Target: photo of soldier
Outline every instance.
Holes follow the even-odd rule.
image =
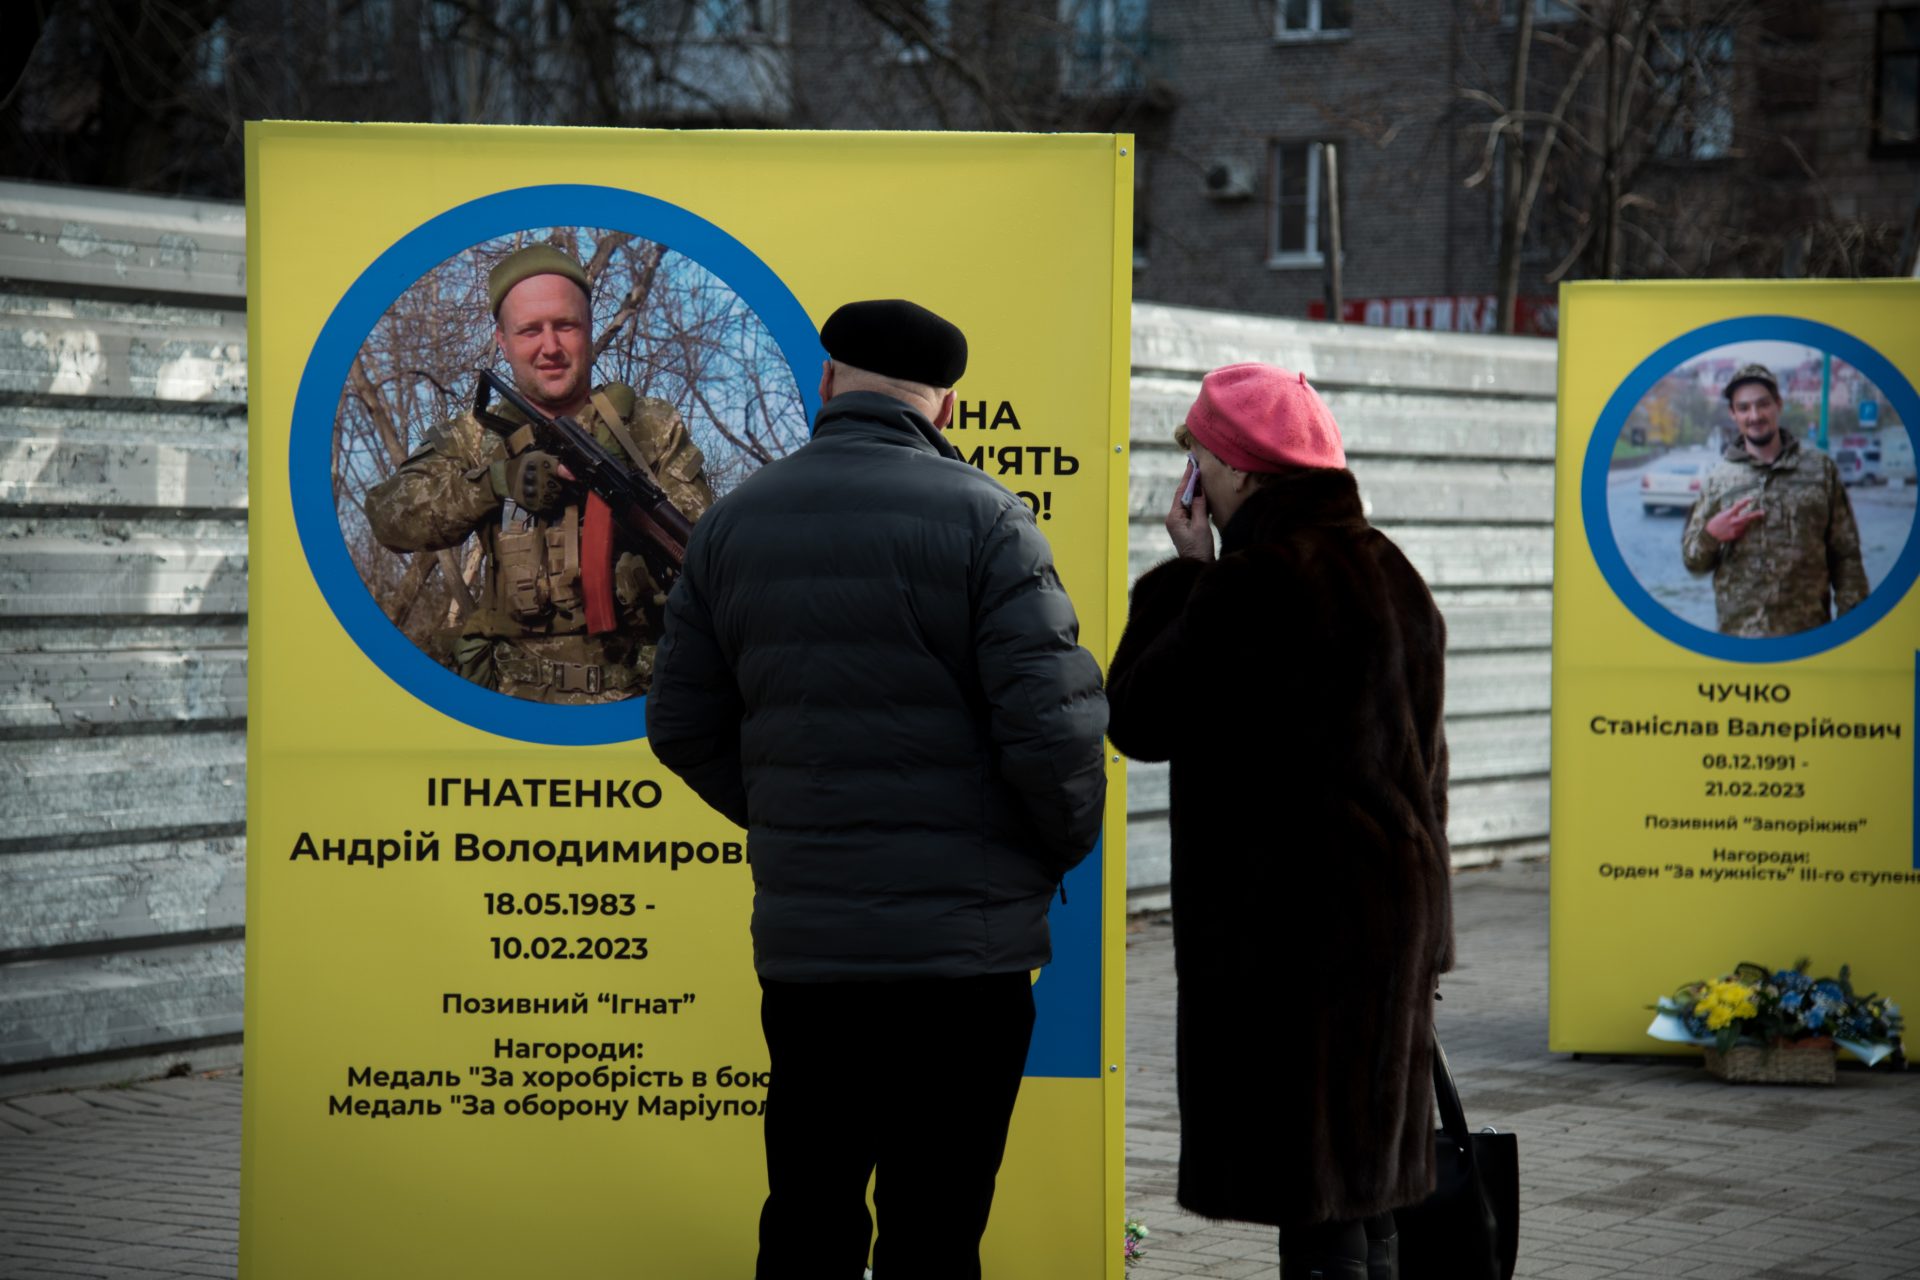
[[[750,307],[697,262],[622,232],[553,227],[475,245],[426,275],[396,301],[365,342],[349,373],[336,426],[335,504],[360,576],[389,618],[421,649],[469,681],[510,696],[563,706],[610,702],[645,694],[661,615],[691,524],[746,474],[806,441],[805,405],[778,348]]]
[[[1887,394],[1857,369],[1835,354],[1793,342],[1752,340],[1693,355],[1658,380],[1637,403],[1614,446],[1607,491],[1607,512],[1622,559],[1643,588],[1678,619],[1719,635],[1754,638],[1796,635],[1828,623],[1856,607],[1890,574],[1908,541],[1916,514],[1911,438]]]
[[[1805,447],[1780,424],[1781,399],[1777,379],[1765,365],[1753,363],[1741,367],[1722,392],[1738,432],[1708,476],[1692,509],[1681,541],[1683,559],[1690,573],[1711,574],[1719,629],[1724,634],[1754,636],[1794,634],[1822,624],[1858,605],[1869,594],[1859,534],[1851,503],[1832,457]]]

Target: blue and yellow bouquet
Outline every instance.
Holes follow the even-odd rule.
[[[1688,983],[1656,1004],[1657,1015],[1648,1034],[1663,1040],[1712,1046],[1724,1054],[1738,1043],[1775,1047],[1833,1043],[1871,1065],[1900,1052],[1903,1022],[1898,1004],[1879,994],[1859,995],[1853,990],[1849,966],[1842,966],[1838,977],[1813,978],[1809,972],[1810,960],[1803,958],[1791,969],[1771,970],[1746,962],[1716,980]]]

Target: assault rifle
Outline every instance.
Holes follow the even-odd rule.
[[[591,433],[569,417],[548,417],[535,408],[511,383],[490,369],[479,369],[474,412],[477,422],[505,440],[523,426],[487,410],[494,391],[524,417],[533,434],[535,447],[556,457],[582,485],[605,501],[618,525],[636,539],[655,579],[666,588],[683,565],[691,524],[644,472],[644,465],[638,458],[630,469],[606,449]]]

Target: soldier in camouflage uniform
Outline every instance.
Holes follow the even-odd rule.
[[[1781,401],[1777,381],[1765,366],[1751,363],[1739,370],[1724,391],[1739,437],[1727,447],[1720,465],[1708,476],[1681,537],[1684,564],[1695,575],[1712,571],[1719,630],[1724,634],[1754,637],[1792,635],[1817,627],[1858,605],[1869,592],[1853,510],[1835,464],[1826,454],[1806,448],[1780,426]]]
[[[613,701],[643,695],[651,679],[656,617],[663,601],[643,558],[614,531],[595,527],[609,516],[600,504],[589,504],[568,470],[549,454],[533,449],[529,431],[503,441],[467,414],[436,425],[399,469],[368,492],[364,506],[374,535],[396,552],[425,552],[458,546],[479,535],[486,576],[477,606],[450,639],[446,660],[466,678],[514,697],[570,705]],[[570,416],[624,462],[640,464],[689,521],[697,520],[714,501],[700,452],[674,407],[617,384],[591,387],[592,336],[588,278],[576,262],[552,246],[538,245],[509,254],[488,276],[497,343],[522,394],[549,417]],[[497,407],[499,417],[519,420],[511,406]],[[603,625],[589,626],[590,611]]]

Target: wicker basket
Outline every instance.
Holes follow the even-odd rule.
[[[1710,1046],[1704,1050],[1705,1064],[1710,1073],[1729,1082],[1807,1085],[1834,1085],[1836,1077],[1836,1051],[1830,1040],[1811,1043],[1773,1046],[1735,1045],[1724,1054]]]

